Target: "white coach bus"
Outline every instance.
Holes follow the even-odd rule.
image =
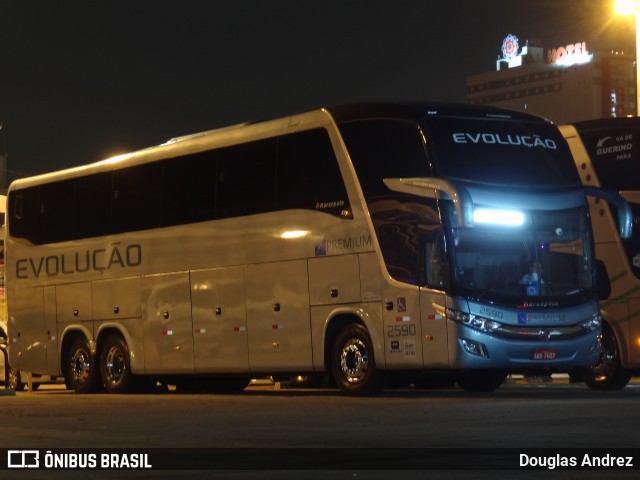
[[[599,193],[597,189],[582,186],[565,140],[554,125],[532,116],[490,108],[410,103],[354,105],[325,109],[173,139],[165,144],[89,165],[15,181],[8,191],[7,279],[11,362],[14,369],[63,376],[76,392],[127,392],[148,378],[184,387],[195,383],[222,390],[242,390],[252,378],[264,375],[328,374],[347,395],[375,393],[393,373],[450,372],[466,391],[489,391],[498,387],[509,372],[566,371],[598,362],[600,326],[595,261],[586,192]],[[628,235],[631,214],[618,196],[609,197],[620,204],[621,235]]]
[[[605,263],[610,280],[611,290],[609,297],[601,301],[601,313],[603,320],[602,342],[603,346],[601,360],[586,372],[585,382],[592,388],[598,390],[616,390],[624,387],[632,375],[640,373],[640,151],[640,119],[636,117],[626,118],[615,118],[587,121],[560,127],[571,149],[582,180],[584,184],[607,188],[617,192],[627,200],[633,210],[633,236],[627,240],[618,236],[618,218],[615,214],[616,210],[600,202],[590,201],[597,258]]]

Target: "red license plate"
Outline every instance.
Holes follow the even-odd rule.
[[[533,350],[531,356],[532,360],[552,360],[556,359],[557,353],[555,350]]]

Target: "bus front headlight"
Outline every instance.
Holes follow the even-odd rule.
[[[586,321],[581,324],[581,327],[591,332],[601,329],[601,317],[599,313],[595,313],[590,319]]]
[[[491,333],[501,328],[502,324],[486,318],[452,309],[447,309],[446,312],[447,318],[451,320],[481,331],[487,333]]]

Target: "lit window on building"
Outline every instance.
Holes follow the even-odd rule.
[[[611,116],[613,117],[617,117],[617,95],[615,92],[611,92]]]

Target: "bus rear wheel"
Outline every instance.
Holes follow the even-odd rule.
[[[363,396],[370,395],[380,390],[382,386],[380,374],[375,365],[372,342],[365,327],[359,324],[349,324],[339,333],[334,343],[331,360],[331,367],[334,380],[343,393],[353,396]]]
[[[9,388],[11,388],[18,392],[25,391],[27,384],[22,382],[20,372],[14,369],[10,369]],[[37,390],[36,385],[40,384],[34,384],[34,390]]]
[[[131,373],[130,362],[130,354],[128,346],[123,337],[119,334],[110,334],[105,340],[102,346],[100,358],[100,368],[103,385],[108,393],[113,393],[117,394],[131,392],[135,387],[134,375]]]
[[[75,392],[80,394],[93,393],[97,391],[99,386],[99,376],[96,358],[92,353],[88,341],[83,337],[76,337],[72,342],[67,355],[65,378],[67,383]]]
[[[586,369],[584,373],[584,380],[586,385],[593,390],[610,391],[618,390],[624,388],[631,378],[631,373],[621,366],[619,351],[614,333],[609,327],[603,326],[601,341],[601,353],[599,361],[596,365]]]

